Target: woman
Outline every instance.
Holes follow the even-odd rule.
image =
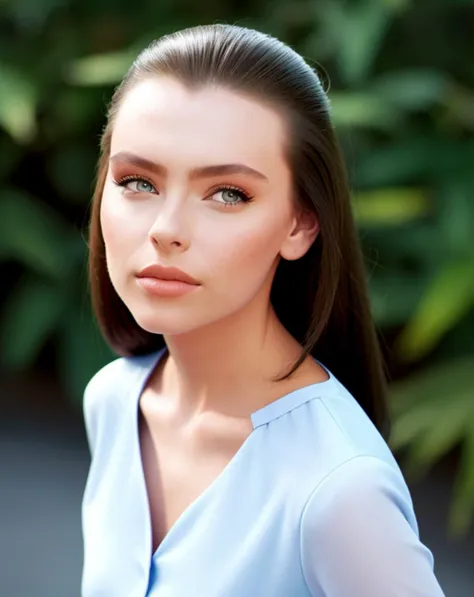
[[[383,436],[388,434],[385,380],[368,300],[362,257],[351,212],[348,185],[330,119],[330,106],[316,74],[297,53],[271,36],[237,26],[215,25],[188,29],[159,39],[139,55],[113,97],[104,134],[90,228],[90,277],[94,309],[105,338],[120,357],[99,371],[86,386],[84,410],[92,461],[83,502],[84,563],[82,597],[382,597],[433,597],[443,595],[433,573],[433,555],[420,541],[409,491]]]

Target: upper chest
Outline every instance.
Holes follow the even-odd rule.
[[[248,437],[249,427],[226,427],[206,441],[196,435],[178,435],[166,424],[166,419],[148,411],[146,402],[137,409],[136,401],[124,412],[120,424],[113,426],[110,433],[100,435],[84,500],[84,535],[86,559],[84,569],[84,596],[93,597],[100,592],[118,597],[163,597],[181,595],[213,597],[251,595],[263,597],[299,596],[298,587],[304,586],[299,559],[299,527],[302,508],[307,495],[315,463],[313,457],[310,464],[293,457],[300,445],[306,443],[304,421],[312,420],[309,402],[302,406],[297,417],[281,417],[269,424],[256,427]],[[141,422],[137,427],[137,413]]]
[[[140,454],[147,494],[152,535],[152,548],[155,552],[165,537],[183,514],[215,481],[240,449],[252,430],[251,421],[240,420],[228,421],[217,424],[177,428],[164,413],[157,409],[153,397],[145,392],[140,401],[139,416],[139,432]]]

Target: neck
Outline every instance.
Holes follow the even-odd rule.
[[[272,307],[267,306],[263,309],[254,304],[244,312],[234,314],[230,317],[203,328],[187,333],[165,337],[168,354],[164,356],[158,392],[172,402],[181,420],[187,420],[208,412],[238,417],[246,416],[262,407],[281,392],[283,382],[273,382],[272,378],[283,373],[302,352],[301,345],[291,336],[278,319]]]

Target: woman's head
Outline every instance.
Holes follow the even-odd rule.
[[[161,38],[140,54],[113,96],[102,141],[102,151],[92,214],[90,244],[90,268],[93,305],[105,337],[117,353],[127,355],[151,352],[163,345],[163,334],[178,334],[219,321],[245,309],[253,301],[268,301],[287,330],[303,345],[303,353],[286,377],[293,373],[309,353],[321,359],[353,393],[378,426],[385,417],[383,375],[367,298],[362,261],[351,213],[347,181],[331,123],[329,105],[317,75],[295,51],[269,35],[237,26],[213,25],[189,29]],[[135,276],[141,268],[156,262],[182,269],[202,283],[195,291],[177,299],[156,301],[137,287]],[[203,168],[233,164],[237,167],[202,172]]]
[[[224,88],[210,86],[189,90],[173,77],[155,76],[135,84],[124,96],[114,121],[110,144],[110,160],[101,200],[101,227],[106,249],[106,259],[112,284],[140,327],[154,334],[182,334],[227,318],[246,309],[250,303],[268,304],[272,279],[280,258],[297,259],[307,251],[318,230],[313,216],[313,227],[302,228],[293,211],[291,174],[284,152],[287,135],[281,116],[261,103]],[[161,299],[140,290],[134,277],[143,267],[158,261],[161,265],[179,267],[202,284],[193,292],[178,298]],[[194,172],[198,168],[208,168],[203,172]]]

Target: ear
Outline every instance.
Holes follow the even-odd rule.
[[[319,234],[319,222],[316,213],[311,210],[301,208],[294,217],[290,231],[287,237],[284,241],[281,247],[280,252],[281,257],[289,261],[298,259],[305,255]]]

